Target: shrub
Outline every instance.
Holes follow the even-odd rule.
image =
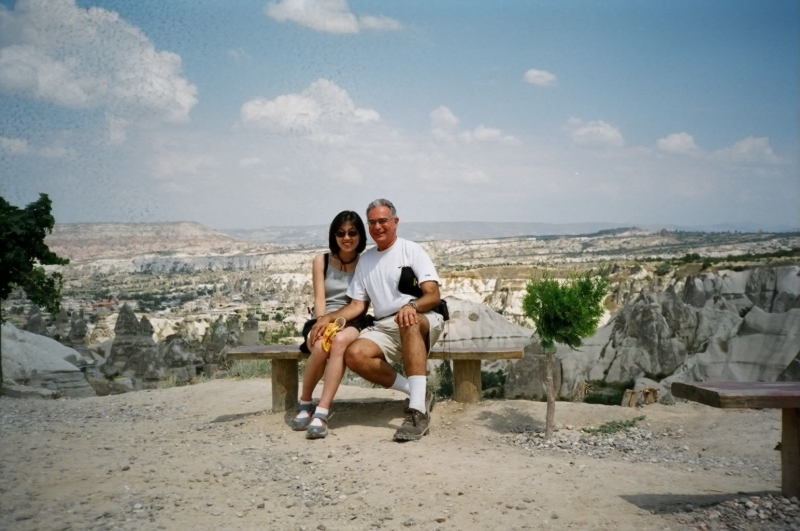
[[[671,272],[672,269],[668,263],[662,263],[662,264],[658,266],[655,270],[655,274],[658,276],[663,276]]]
[[[628,430],[636,426],[641,421],[645,419],[645,416],[639,416],[633,419],[618,421],[610,421],[602,424],[596,428],[583,428],[583,431],[590,434],[610,434]]]

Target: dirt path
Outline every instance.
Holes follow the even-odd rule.
[[[448,401],[435,406],[431,435],[416,443],[396,444],[390,438],[402,419],[403,396],[396,392],[344,386],[335,405],[328,439],[310,442],[288,428],[285,416],[265,413],[271,388],[265,380],[219,380],[199,385],[107,397],[57,401],[0,399],[0,527],[9,531],[108,529],[131,530],[335,530],[408,529],[441,530],[527,529],[695,529],[676,517],[686,504],[703,505],[747,493],[778,493],[780,457],[773,449],[781,434],[777,411],[721,411],[697,405],[651,406],[643,410],[558,402],[556,421],[576,434],[581,427],[646,415],[642,427],[652,431],[655,439],[636,444],[658,445],[656,462],[641,459],[649,453],[617,454],[599,458],[531,446],[530,432],[543,422],[545,403],[518,401],[488,401],[470,407]],[[707,459],[698,465],[670,461],[672,453],[691,457],[694,453]],[[727,466],[704,466],[705,462],[731,463]],[[769,529],[754,524],[745,529]]]

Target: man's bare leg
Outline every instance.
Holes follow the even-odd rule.
[[[371,382],[386,388],[390,388],[394,384],[397,374],[393,367],[387,363],[380,347],[374,342],[368,339],[358,339],[349,345],[345,352],[345,362],[347,367],[363,378]]]
[[[426,339],[429,334],[430,325],[426,315],[418,315],[418,324],[400,327],[400,331],[402,346],[402,354],[405,371],[407,376],[427,376],[427,343]]]

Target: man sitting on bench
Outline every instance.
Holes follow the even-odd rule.
[[[363,314],[371,301],[373,305],[376,321],[374,326],[361,332],[360,337],[348,347],[345,353],[345,363],[352,370],[370,382],[407,393],[410,398],[405,420],[394,436],[395,441],[418,440],[428,433],[433,397],[427,390],[427,353],[441,335],[444,321],[441,315],[431,310],[440,305],[439,278],[431,259],[420,245],[396,236],[399,220],[394,204],[385,199],[376,199],[367,208],[369,233],[377,245],[362,255],[347,293],[352,300],[346,307],[320,318],[309,336],[319,341],[327,324],[342,316],[349,322]],[[399,283],[402,267],[411,267],[419,280],[422,296],[418,298],[400,292]],[[407,379],[396,372],[390,363],[402,362]]]

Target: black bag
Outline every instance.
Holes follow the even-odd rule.
[[[401,274],[398,284],[398,289],[401,293],[410,295],[417,298],[422,297],[423,292],[419,285],[418,279],[412,268],[408,266],[404,266],[401,270]],[[440,298],[440,304],[431,310],[440,314],[445,322],[449,320],[449,311],[446,300]]]
[[[305,354],[311,355],[307,345],[308,335],[310,334],[311,330],[316,323],[318,318],[312,318],[305,322],[302,330],[303,342],[300,346],[300,351]]]

